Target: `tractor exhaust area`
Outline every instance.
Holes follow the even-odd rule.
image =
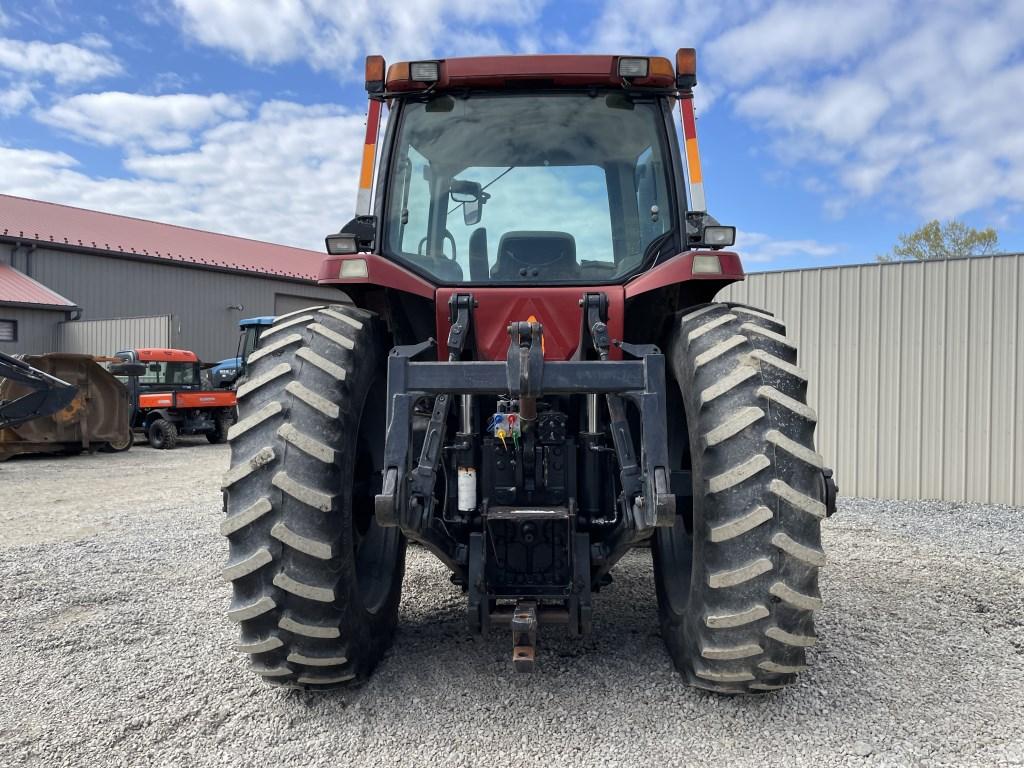
[[[223,515],[218,484],[228,465],[228,447],[194,440],[169,453],[142,446],[121,454],[14,458],[0,471],[0,680],[0,764],[13,766],[146,765],[436,765],[1018,765],[1024,764],[1024,581],[1024,510],[994,505],[840,499],[839,512],[822,526],[830,567],[822,571],[821,591],[830,608],[818,618],[821,641],[809,652],[810,670],[791,688],[758,698],[716,696],[682,685],[660,638],[649,549],[633,549],[620,562],[613,583],[594,596],[594,632],[582,640],[549,631],[534,675],[513,675],[509,668],[509,637],[503,630],[481,641],[466,633],[465,597],[442,564],[422,547],[410,547],[395,642],[367,684],[327,695],[269,687],[245,671],[246,660],[232,649],[236,629],[222,617],[231,590],[220,574],[228,543],[217,534]]]

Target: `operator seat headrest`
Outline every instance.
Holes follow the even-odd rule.
[[[500,238],[496,262],[492,272],[492,279],[512,281],[578,279],[580,275],[580,266],[577,260],[575,238],[569,233],[553,231],[509,231]]]

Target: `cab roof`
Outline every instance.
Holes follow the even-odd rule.
[[[194,352],[186,350],[161,348],[144,348],[133,350],[138,360],[144,362],[198,362],[199,360],[197,356]]]
[[[511,55],[439,59],[438,79],[431,90],[440,91],[467,88],[538,88],[622,86],[624,80],[618,73],[619,58],[647,58],[649,62],[648,77],[631,78],[630,85],[640,87],[674,89],[676,82],[674,66],[665,57],[626,57],[615,55]],[[429,83],[411,80],[410,62],[398,62],[388,69],[386,83],[388,91],[394,92],[423,90]]]

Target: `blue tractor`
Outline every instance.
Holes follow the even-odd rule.
[[[212,386],[216,388],[232,388],[240,377],[244,374],[246,361],[257,345],[263,330],[272,325],[275,320],[275,316],[261,316],[240,320],[239,325],[240,332],[236,356],[219,361],[208,370]]]

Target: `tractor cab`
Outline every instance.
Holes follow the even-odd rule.
[[[139,375],[132,377],[140,390],[148,392],[159,392],[200,389],[202,387],[201,364],[197,356],[191,351],[172,349],[145,348],[119,351],[115,356],[127,364],[138,364]]]
[[[232,388],[245,371],[245,363],[249,356],[256,347],[263,331],[272,325],[275,320],[274,316],[261,316],[243,319],[239,323],[239,334],[236,352],[236,356],[218,361],[206,372],[209,377],[210,384],[216,388]]]
[[[705,213],[692,109],[692,50],[680,49],[677,73],[668,59],[657,57],[499,57],[395,64],[384,78],[383,59],[368,57],[367,86],[371,99],[364,168],[360,193],[361,213],[338,234],[328,238],[328,251],[339,255],[371,250],[435,285],[588,285],[620,283],[689,249],[731,246],[735,228],[720,226]],[[386,100],[392,111],[378,175],[376,207],[369,206],[381,100]],[[692,186],[689,204],[673,113],[680,103]],[[355,264],[333,277],[360,278]]]

